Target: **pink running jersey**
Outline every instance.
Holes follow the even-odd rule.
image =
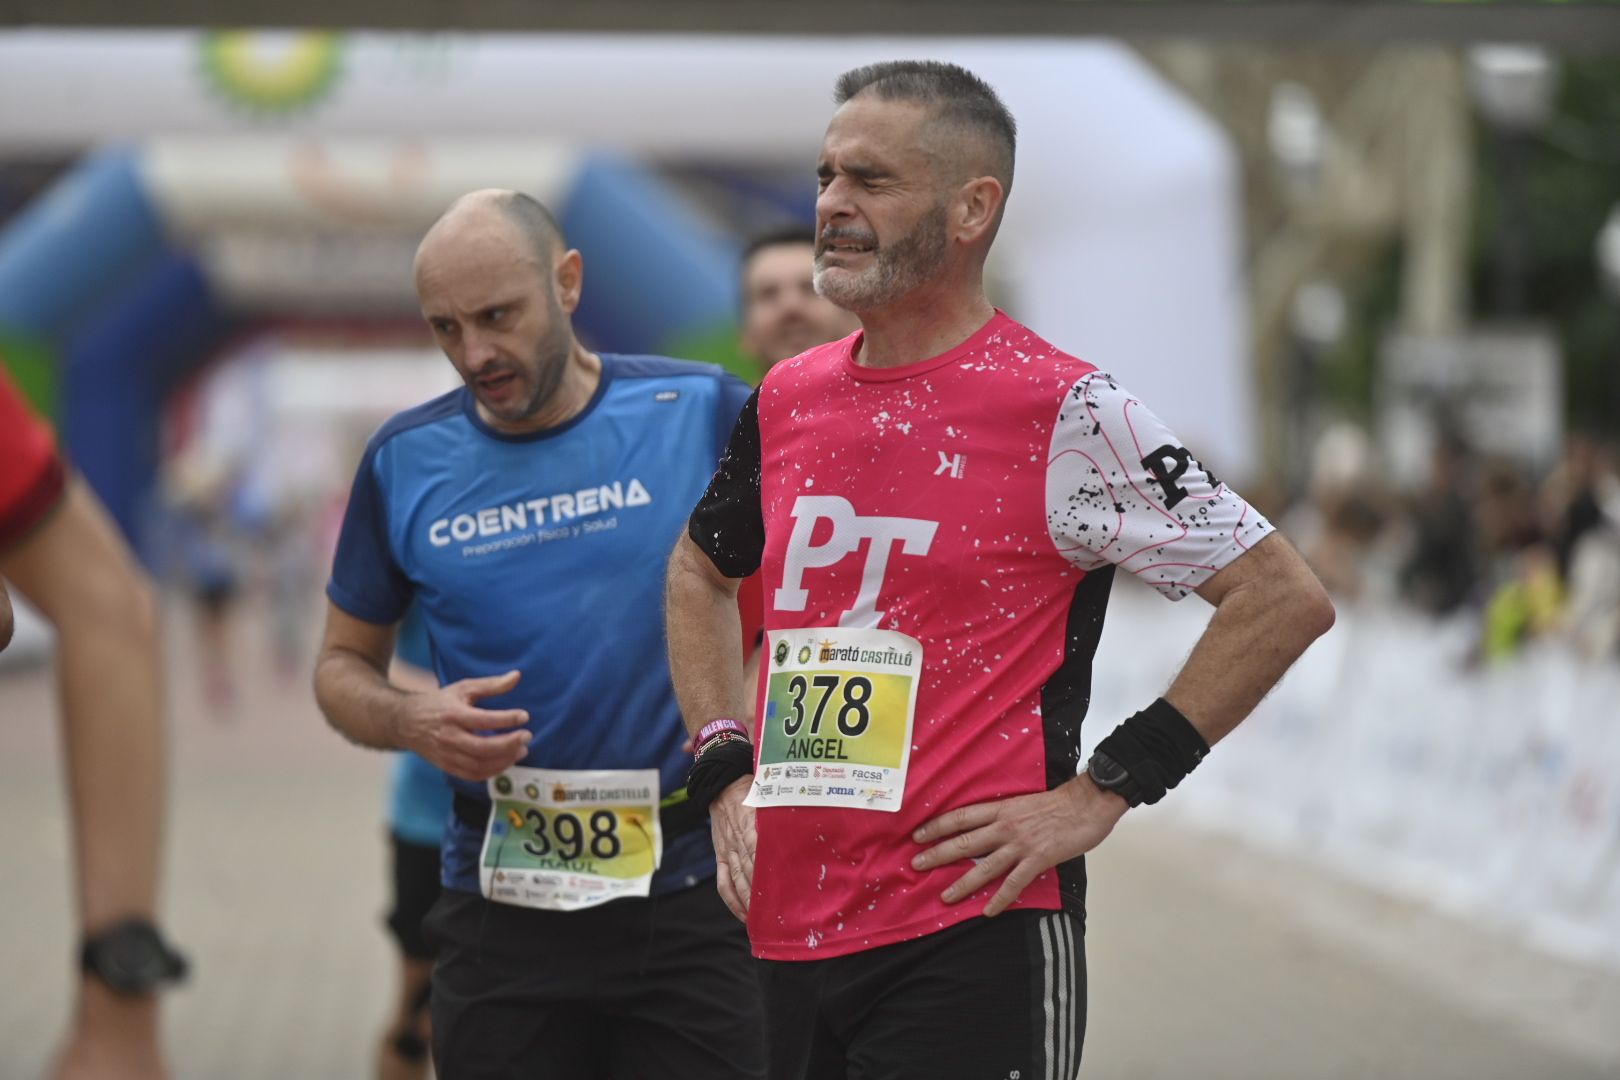
[[[756,956],[778,960],[819,959],[915,938],[979,915],[993,888],[952,906],[938,896],[965,866],[914,872],[914,828],[955,807],[1054,788],[1077,774],[1080,724],[1089,702],[1091,666],[1116,565],[1178,600],[1267,534],[1271,525],[1211,475],[1147,409],[1102,372],[1054,347],[999,311],[976,335],[943,356],[895,368],[863,368],[853,361],[859,333],[774,366],[739,421],[726,459],[692,518],[689,535],[731,577],[763,567],[766,640],[758,695],[757,850],[748,930]],[[1016,907],[1084,911],[1083,859],[1046,872],[1023,893]]]

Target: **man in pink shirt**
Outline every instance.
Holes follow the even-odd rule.
[[[819,161],[817,292],[860,317],[861,331],[774,366],[737,421],[726,456],[670,560],[667,619],[675,687],[698,754],[687,790],[710,809],[724,900],[746,923],[761,969],[774,1077],[1074,1077],[1084,1034],[1084,854],[1102,841],[1129,807],[1163,797],[1232,729],[1334,617],[1327,595],[1291,546],[1113,377],[1038,337],[986,301],[981,275],[1013,178],[1015,123],[990,86],[953,64],[901,61],[859,68],[841,77]],[[1195,592],[1217,609],[1207,631],[1166,693],[1118,725],[1083,766],[1078,741],[1110,584],[1120,568],[1176,600]],[[737,580],[758,570],[764,575],[766,635],[754,731],[739,723],[747,704],[733,625]]]

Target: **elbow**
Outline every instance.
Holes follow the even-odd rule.
[[[1312,574],[1297,601],[1299,625],[1309,641],[1313,641],[1327,633],[1336,622],[1336,608],[1328,592]]]

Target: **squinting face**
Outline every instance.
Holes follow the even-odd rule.
[[[944,264],[946,251],[946,207],[923,147],[924,107],[908,102],[888,102],[860,95],[837,110],[826,132],[818,165],[816,291],[839,306],[858,313],[882,308],[936,277]]]
[[[538,265],[526,241],[511,229],[493,221],[429,239],[418,258],[417,285],[423,315],[443,351],[475,397],[486,418],[505,426],[521,426],[547,404],[562,380],[573,346],[572,327],[557,295],[556,281]]]
[[[813,347],[846,336],[857,327],[852,315],[817,294],[813,282],[814,246],[808,243],[783,243],[761,248],[750,257],[742,273],[743,312],[742,347],[769,366]]]

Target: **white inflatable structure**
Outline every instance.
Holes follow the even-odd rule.
[[[444,193],[419,187],[420,162],[499,140],[614,151],[655,162],[802,165],[808,185],[837,74],[861,63],[890,58],[939,58],[963,63],[999,88],[1021,129],[1016,183],[992,270],[1000,301],[1045,338],[1113,372],[1164,417],[1223,476],[1255,473],[1257,444],[1240,259],[1239,205],[1234,157],[1216,126],[1124,47],[1108,42],[562,35],[441,36],[30,32],[0,33],[0,101],[31,103],[0,112],[0,152],[80,149],[113,141],[184,137],[153,160],[181,166],[151,169],[152,196],[184,234],[194,228],[226,238],[199,242],[233,294],[285,292],[285,282],[253,281],[252,237],[273,236],[290,211],[331,224],[347,215],[353,236],[378,233],[377,218],[413,227]],[[247,164],[265,155],[239,142],[245,136],[273,136],[277,166]],[[309,203],[310,182],[332,197],[322,206]],[[292,276],[319,282],[319,264]],[[374,149],[356,154],[348,140],[368,140]]]

